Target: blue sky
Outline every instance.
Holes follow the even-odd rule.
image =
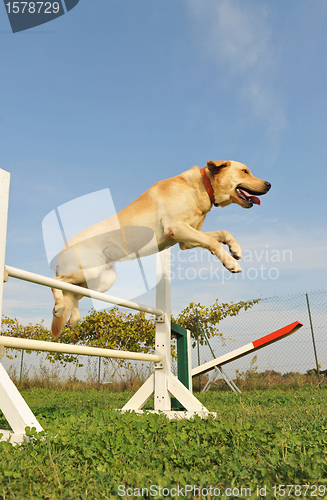
[[[0,6],[1,79],[0,86],[0,168],[11,172],[11,180],[6,264],[53,277],[43,244],[42,219],[55,208],[84,195],[109,188],[117,211],[122,209],[158,180],[176,175],[196,165],[205,166],[207,160],[236,160],[246,164],[255,175],[272,183],[271,191],[262,200],[263,205],[247,211],[238,206],[213,209],[206,219],[204,230],[229,230],[244,248],[243,275],[223,278],[221,265],[212,258],[208,263],[201,252],[180,255],[176,248],[174,266],[182,259],[179,278],[173,279],[172,308],[176,313],[193,301],[211,304],[218,298],[224,302],[326,289],[326,185],[327,127],[326,2],[241,0],[99,0],[95,2],[80,0],[79,4],[67,14],[45,25],[20,33],[12,34],[4,6]],[[3,314],[20,318],[23,322],[44,320],[50,325],[53,304],[50,290],[13,280],[5,285]],[[154,303],[151,291],[139,299],[145,303]],[[82,299],[82,315],[91,307],[91,302]]]

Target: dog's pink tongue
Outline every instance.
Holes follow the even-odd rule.
[[[253,204],[262,205],[261,202],[261,200],[257,197],[252,195],[251,194],[250,199]]]
[[[248,200],[250,200],[253,204],[262,205],[261,202],[261,200],[257,197],[253,195],[251,195],[245,191],[244,190],[240,190]]]

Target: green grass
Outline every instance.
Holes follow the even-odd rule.
[[[259,498],[256,488],[267,486],[265,499],[274,498],[273,485],[318,485],[321,490],[307,489],[306,496],[313,498],[312,492],[322,499],[327,497],[327,389],[306,388],[248,392],[240,396],[233,393],[215,391],[196,395],[209,410],[218,412],[217,419],[169,421],[162,415],[121,414],[113,409],[122,407],[131,394],[95,390],[67,391],[39,389],[23,391],[23,395],[47,433],[46,439],[36,438],[29,443],[14,447],[7,443],[0,443],[0,500],[29,499],[70,499],[147,498],[140,490],[154,485],[170,489],[190,485],[223,489],[227,487],[238,488],[229,498]],[[253,496],[240,495],[243,487],[250,488]],[[134,488],[124,491],[135,495],[119,496],[118,492],[123,492],[123,486]],[[300,498],[294,492],[287,496],[287,492],[279,498]],[[7,428],[5,420],[0,418],[0,428]],[[221,498],[213,494],[199,498]],[[184,498],[196,498],[191,493]],[[326,495],[322,494],[326,485]],[[164,498],[162,494],[154,498]],[[165,497],[175,498],[172,494]]]

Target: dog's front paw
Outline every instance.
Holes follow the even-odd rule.
[[[230,252],[233,258],[237,260],[241,259],[242,257],[242,249],[240,245],[235,241],[230,245]]]
[[[239,264],[234,260],[233,262],[229,262],[225,264],[223,264],[225,268],[229,270],[232,273],[238,273],[242,271],[242,270]]]
[[[65,310],[65,306],[64,305],[60,306],[61,305],[55,305],[55,307],[53,309],[53,316],[60,318],[63,314]]]

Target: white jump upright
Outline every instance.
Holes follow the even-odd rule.
[[[200,402],[179,380],[171,371],[171,359],[170,355],[171,335],[170,306],[170,250],[166,250],[158,254],[157,259],[157,266],[161,268],[161,272],[162,278],[157,285],[156,292],[156,307],[162,309],[164,314],[156,320],[155,352],[162,357],[162,361],[155,364],[155,373],[147,380],[122,409],[124,411],[133,410],[139,413],[147,401],[154,395],[154,412],[163,412],[170,418],[177,418],[181,415],[186,418],[190,418],[196,414],[203,417],[208,416],[209,412]],[[184,412],[171,410],[171,396],[175,397],[185,408]]]
[[[196,414],[202,417],[208,416],[209,412],[178,379],[171,371],[171,362],[170,351],[171,347],[170,294],[170,250],[159,253],[157,257],[157,275],[162,277],[157,284],[156,301],[156,308],[121,299],[49,278],[5,265],[5,253],[10,174],[0,169],[0,323],[1,327],[3,283],[7,280],[8,276],[50,287],[70,291],[77,292],[81,295],[153,314],[156,319],[155,354],[136,353],[64,344],[55,342],[45,342],[14,338],[0,335],[0,359],[4,354],[4,347],[66,353],[151,361],[155,363],[154,373],[149,378],[124,407],[122,411],[134,411],[140,413],[143,407],[154,393],[154,413],[162,412],[170,418],[189,418]],[[38,433],[43,430],[41,426],[0,363],[0,408],[13,431],[6,431],[0,430],[1,440],[10,438],[12,443],[18,443],[26,439],[25,427],[35,428]],[[186,411],[171,411],[171,396],[175,397],[184,407]]]
[[[1,324],[1,316],[3,296],[4,271],[5,260],[6,242],[7,224],[8,212],[9,196],[10,176],[9,172],[0,169],[0,326]],[[0,355],[1,353],[1,348],[3,352],[3,350],[0,346]]]
[[[10,438],[12,443],[18,443],[23,441],[25,437],[25,427],[35,428],[39,432],[43,430],[41,426],[12,381],[1,363],[0,364],[0,408],[13,431],[4,430],[0,430],[2,437],[0,440],[6,440]],[[1,326],[1,321],[3,294],[3,285],[7,278],[4,265],[5,261],[7,222],[9,195],[10,174],[0,168],[0,328]],[[0,360],[4,353],[4,346],[0,344]]]

